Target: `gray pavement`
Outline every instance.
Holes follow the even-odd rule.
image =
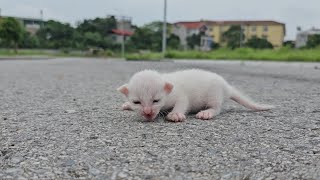
[[[298,63],[268,63],[209,61],[145,62],[127,62],[119,60],[89,59],[52,59],[54,60],[14,61],[0,61],[0,179],[205,179],[320,179],[320,65],[315,63],[302,64]],[[119,108],[123,101],[122,97],[115,89],[128,80],[132,73],[147,68],[162,71],[172,71],[189,68],[201,68],[219,73],[231,83],[257,101],[276,105],[278,109],[268,112],[252,112],[231,101],[226,103],[221,114],[213,120],[207,121],[196,120],[193,115],[189,115],[186,122],[174,124],[159,118],[154,122],[145,122],[133,112],[122,112]]]

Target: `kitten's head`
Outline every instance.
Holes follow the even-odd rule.
[[[118,91],[125,95],[130,103],[133,110],[137,112],[141,115],[148,120],[152,120],[156,118],[161,109],[165,104],[166,99],[168,95],[172,92],[173,88],[172,84],[163,80],[158,72],[149,70],[145,70],[137,73],[132,77],[128,84],[126,84],[118,88]]]

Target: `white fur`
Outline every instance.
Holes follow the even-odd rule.
[[[185,120],[185,114],[189,112],[198,112],[195,118],[207,120],[212,118],[220,113],[223,102],[227,99],[231,99],[246,107],[256,111],[270,110],[273,106],[257,104],[246,97],[233,87],[228,84],[222,77],[214,73],[197,69],[190,69],[192,70],[187,70],[164,74],[161,74],[155,71],[149,70],[142,71],[135,74],[127,85],[124,85],[118,89],[121,92],[128,92],[123,90],[128,90],[129,93],[125,94],[129,100],[123,106],[123,110],[136,110],[147,119],[152,120],[156,117],[161,110],[166,110],[173,109],[167,116],[167,119],[171,121],[177,122]],[[134,100],[137,103],[138,101],[142,104],[133,104]],[[160,99],[159,103],[152,101]],[[169,85],[173,85],[173,89],[170,89]]]

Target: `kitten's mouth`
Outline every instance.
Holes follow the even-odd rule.
[[[154,119],[155,118],[155,114],[143,114],[143,116],[145,119],[150,121]]]

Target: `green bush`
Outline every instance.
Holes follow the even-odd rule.
[[[104,53],[104,55],[108,57],[112,57],[116,55],[115,54],[114,52],[110,50],[106,50]]]
[[[257,60],[280,61],[316,61],[320,62],[320,53],[319,49],[306,49],[302,50],[296,49],[292,49],[289,47],[283,47],[279,49],[263,49],[241,48],[233,50],[226,48],[222,48],[210,52],[192,51],[170,51],[166,53],[166,58],[177,59],[218,59],[222,60],[226,59],[233,60]],[[147,59],[153,56],[150,54],[146,54],[142,56],[134,55],[135,59]]]
[[[259,49],[272,49],[273,47],[273,46],[268,40],[261,38],[255,37],[251,37],[253,38],[249,39],[245,45],[250,48]]]
[[[320,46],[320,35],[318,34],[314,35],[312,35],[308,37],[308,39],[306,47],[309,48],[315,48],[319,46]]]
[[[70,48],[62,48],[61,51],[63,54],[69,54],[71,50]]]

